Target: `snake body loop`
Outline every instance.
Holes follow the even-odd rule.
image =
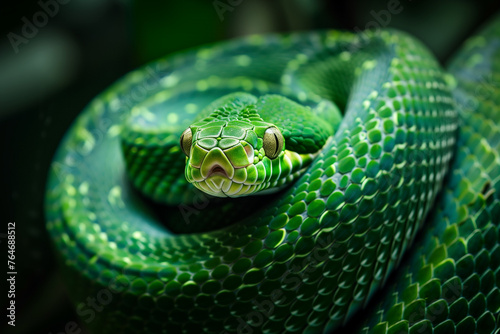
[[[407,275],[365,323],[362,331],[389,332],[427,326],[436,332],[470,318],[456,307],[447,306],[447,315],[425,319],[426,307],[439,300],[433,293],[455,275],[440,276],[448,257],[456,253],[455,269],[466,252],[482,245],[473,235],[481,234],[485,244],[469,262],[481,283],[478,294],[463,295],[464,303],[472,303],[483,290],[489,290],[476,327],[495,330],[500,305],[498,231],[493,219],[499,212],[499,127],[495,121],[481,123],[483,112],[496,121],[500,119],[498,98],[476,97],[467,110],[460,106],[474,80],[471,69],[475,66],[497,79],[500,72],[499,23],[462,51],[466,54],[452,65],[454,77],[448,75],[420,42],[402,32],[387,30],[359,34],[333,31],[250,37],[203,47],[162,59],[127,75],[89,104],[66,135],[54,159],[47,192],[47,226],[61,260],[64,277],[83,323],[95,333],[234,333],[330,332],[344,325],[381,288],[414,240],[432,207],[456,152],[452,175],[439,202],[472,205],[473,200],[460,181],[482,192],[475,213],[458,205],[458,211],[442,209],[430,219],[430,235],[444,233],[447,246],[466,231],[472,234],[461,237],[469,248],[444,251],[438,242],[427,241],[415,254],[435,249],[429,263],[414,262],[414,267],[429,266],[416,283]],[[209,198],[188,182],[207,182],[196,187],[214,194],[236,194],[280,187],[276,193],[237,200]],[[260,161],[269,178],[263,187],[243,183],[260,178],[252,170]],[[460,175],[460,164],[484,164],[479,183],[475,170]],[[264,148],[263,140],[267,129],[284,137],[283,148],[278,139]],[[103,305],[99,312],[88,310],[87,298],[97,298]],[[424,317],[411,317],[416,304],[423,307]],[[301,158],[283,168],[285,154]],[[490,67],[467,54],[473,48]],[[457,151],[472,140],[476,145],[472,151]],[[494,232],[477,232],[479,222]],[[459,130],[458,109],[464,125]],[[197,130],[210,121],[209,130]],[[449,227],[459,223],[470,227]],[[398,299],[393,296],[408,291]]]

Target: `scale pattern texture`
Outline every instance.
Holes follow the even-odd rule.
[[[455,151],[454,169],[429,226],[434,226],[401,284],[373,317],[373,332],[415,331],[429,325],[436,333],[456,328],[457,333],[490,332],[498,322],[499,235],[494,221],[499,215],[499,88],[486,98],[469,93],[478,87],[474,75],[499,81],[498,50],[487,46],[494,32],[475,39],[451,67],[458,86],[452,96],[448,78],[431,54],[416,40],[398,31],[380,31],[358,35],[335,31],[280,35],[257,36],[204,47],[168,57],[129,74],[91,102],[67,133],[54,159],[46,196],[47,226],[59,257],[65,280],[83,323],[94,333],[235,333],[331,332],[350,319],[381,287],[414,240],[435,202]],[[337,130],[304,173],[289,188],[266,199],[210,206],[211,200],[193,190],[183,178],[183,166],[170,157],[185,159],[177,143],[181,133],[204,107],[222,96],[239,90],[256,96],[278,93],[314,109],[321,118],[326,98],[341,107],[345,114]],[[129,185],[127,167],[135,160],[121,154],[121,145],[130,153],[135,146],[142,166],[159,165],[178,176],[143,173],[133,182],[143,194],[157,200],[169,192],[172,205],[162,209],[178,229],[205,220],[221,219],[248,206],[256,209],[222,227],[191,234],[174,234],[158,218],[158,212]],[[449,299],[445,287],[457,287],[461,295],[454,300]],[[456,105],[462,105],[460,135],[457,143],[458,118]],[[89,306],[89,297],[101,306],[97,309]],[[432,311],[447,309],[435,316]]]

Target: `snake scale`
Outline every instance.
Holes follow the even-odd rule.
[[[445,72],[423,44],[396,29],[356,33],[328,31],[253,36],[190,50],[161,59],[129,74],[92,101],[67,132],[53,161],[46,194],[47,227],[53,241],[68,291],[82,322],[92,333],[310,333],[349,332],[372,333],[495,333],[500,324],[500,238],[498,225],[500,213],[500,20],[496,20],[465,43]],[[234,197],[259,191],[263,194],[232,199],[218,197]]]

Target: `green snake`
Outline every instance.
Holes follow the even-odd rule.
[[[90,103],[66,134],[53,161],[46,198],[47,227],[60,260],[63,277],[82,324],[93,333],[319,333],[324,332],[407,333],[494,333],[500,322],[500,253],[498,224],[500,212],[500,20],[495,21],[464,45],[445,72],[427,49],[410,35],[392,29],[358,33],[326,31],[254,36],[197,48],[161,59],[125,76]]]

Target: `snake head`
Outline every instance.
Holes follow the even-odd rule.
[[[185,172],[186,179],[197,188],[204,192],[217,197],[236,197],[249,195],[269,188],[279,177],[273,173],[279,172],[277,166],[286,165],[285,148],[285,142],[280,130],[274,125],[264,121],[258,116],[254,104],[248,103],[254,100],[242,102],[240,98],[234,101],[215,110],[210,116],[186,129],[181,136],[180,142],[182,149],[187,156]]]
[[[258,98],[247,93],[235,93],[224,96],[212,103],[201,113],[204,117],[194,123],[183,132],[180,138],[180,145],[186,157],[185,178],[201,191],[217,197],[235,197],[276,192],[296,179],[312,161],[331,134],[332,128],[318,117],[313,115],[309,107],[305,107],[281,95],[265,95]]]
[[[285,140],[280,130],[276,125],[264,121],[260,116],[255,106],[256,98],[246,93],[231,94],[231,99],[224,99],[225,103],[213,111],[209,116],[187,128],[181,136],[180,141],[181,148],[187,157],[185,171],[186,179],[197,188],[204,192],[217,197],[237,197],[249,195],[282,185],[293,166],[289,155],[285,149]]]

